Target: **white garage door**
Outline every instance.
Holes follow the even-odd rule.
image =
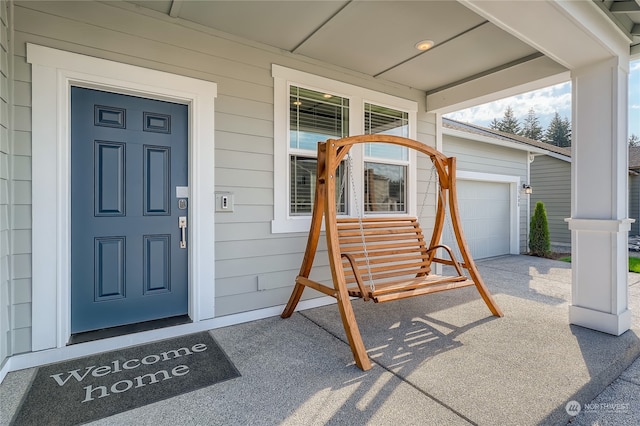
[[[457,184],[458,192],[458,203],[465,236],[473,258],[477,259],[506,254],[510,253],[511,216],[510,195],[510,183],[464,180],[458,180]],[[443,234],[444,243],[453,247],[455,245],[450,226],[446,225]]]

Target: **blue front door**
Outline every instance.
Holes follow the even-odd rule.
[[[71,332],[76,333],[183,315],[188,313],[187,243],[179,224],[186,221],[187,209],[185,192],[188,184],[187,173],[188,108],[184,105],[82,88],[73,87],[71,95],[72,120],[71,149]]]

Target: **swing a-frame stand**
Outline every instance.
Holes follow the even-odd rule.
[[[492,314],[499,317],[503,315],[481,278],[470,253],[463,234],[457,205],[455,159],[417,141],[391,135],[363,135],[318,143],[316,191],[308,242],[300,271],[288,303],[281,315],[284,319],[292,315],[306,286],[336,298],[345,331],[357,366],[366,371],[372,367],[363,343],[351,305],[351,297],[357,297],[376,302],[383,302],[463,287],[475,286]],[[351,218],[338,218],[336,207],[336,175],[339,166],[353,146],[362,143],[389,143],[406,147],[422,153],[430,158],[437,173],[437,207],[433,232],[430,241],[426,242],[417,218],[405,216],[378,216]],[[332,275],[333,288],[309,279],[320,236],[323,214],[325,219],[325,229],[329,261]],[[449,247],[440,244],[447,208],[451,219],[451,224],[462,260],[457,260]],[[437,275],[431,272],[433,262],[451,266],[455,272],[450,275]]]

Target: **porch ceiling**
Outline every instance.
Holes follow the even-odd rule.
[[[509,14],[517,13],[521,18],[530,16],[532,22],[542,28],[549,14],[566,16],[566,11],[553,7],[555,2],[507,2],[487,6],[473,0],[449,1],[375,1],[353,0],[244,1],[130,0],[135,5],[171,16],[178,21],[193,23],[371,76],[408,86],[433,94],[493,75],[501,76],[491,89],[495,92],[535,81],[543,82],[550,77],[562,73],[572,66],[571,60],[567,61],[521,34],[516,37],[502,19],[494,19],[492,8],[508,9]],[[636,44],[640,43],[640,0],[594,1],[600,9],[602,21],[613,22],[621,33]],[[556,41],[580,55],[593,44],[593,38],[572,39],[573,45],[560,39]],[[435,46],[423,53],[415,48],[416,43],[425,39],[432,40]],[[569,22],[549,16],[550,25],[562,26]],[[568,29],[567,36],[572,37],[581,32]]]
[[[640,0],[609,0],[597,2],[607,13],[612,20],[625,31],[630,33],[633,38],[633,44],[636,48],[640,47]]]

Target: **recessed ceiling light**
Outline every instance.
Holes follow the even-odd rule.
[[[327,99],[332,98],[333,95],[326,93],[322,96]]]
[[[434,42],[431,40],[422,40],[415,44],[415,48],[421,51],[425,51],[429,49],[434,46]]]
[[[293,104],[294,105],[298,106],[303,104],[301,103],[303,102],[298,101],[294,101]]]

